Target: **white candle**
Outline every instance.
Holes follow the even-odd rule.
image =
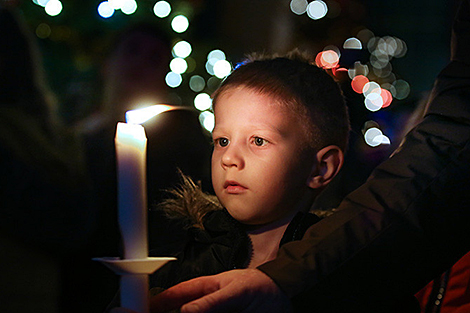
[[[136,124],[118,123],[115,140],[117,163],[118,193],[118,220],[123,242],[124,254],[124,259],[142,259],[148,257],[147,216],[147,199],[146,176],[146,154],[147,140],[143,126]]]
[[[147,139],[144,128],[140,124],[156,115],[169,110],[175,109],[175,107],[164,105],[156,105],[145,108],[126,112],[126,119],[128,123],[117,123],[115,142],[117,162],[118,196],[118,220],[123,242],[124,258],[138,264],[143,261],[148,261],[147,200],[146,171],[146,157]],[[149,313],[148,292],[149,278],[147,273],[126,273],[121,275],[121,280],[120,284],[121,306],[140,313]]]

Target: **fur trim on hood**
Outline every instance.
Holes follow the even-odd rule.
[[[206,214],[212,211],[222,210],[223,208],[216,196],[208,194],[202,191],[201,187],[195,183],[190,177],[185,175],[180,170],[181,182],[176,188],[167,190],[171,197],[163,201],[157,205],[157,209],[161,210],[165,215],[169,219],[182,221],[185,228],[195,227],[203,229],[203,219]]]

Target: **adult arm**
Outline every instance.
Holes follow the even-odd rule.
[[[436,80],[424,120],[408,134],[400,147],[391,158],[374,170],[369,180],[341,203],[338,213],[320,222],[310,229],[302,241],[284,245],[276,259],[258,268],[273,279],[284,292],[300,305],[311,306],[321,311],[320,307],[361,306],[363,301],[382,303],[386,300],[398,299],[407,294],[412,294],[429,281],[449,267],[470,249],[468,226],[470,214],[470,62],[467,57],[470,52],[470,18],[469,1],[463,1],[453,28],[452,49],[452,61],[439,75]]]

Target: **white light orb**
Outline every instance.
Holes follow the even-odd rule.
[[[374,112],[375,112],[381,109],[383,105],[383,99],[380,94],[375,93],[371,93],[367,95],[364,101],[366,107],[369,111]]]
[[[171,5],[166,1],[158,1],[154,6],[153,10],[155,15],[160,18],[164,18],[168,16],[171,12]]]
[[[188,67],[187,63],[184,59],[180,58],[175,58],[170,61],[170,65],[169,65],[172,72],[174,72],[180,74],[184,73],[187,69]]]
[[[181,58],[185,58],[189,56],[191,54],[192,50],[191,44],[186,41],[180,41],[174,45],[173,50],[172,50],[175,56]]]
[[[215,59],[211,59],[206,62],[205,66],[207,73],[211,74],[209,75],[213,75],[215,74],[214,72],[214,68],[213,70],[214,64],[218,61],[220,61]]]
[[[45,7],[49,1],[50,0],[38,0],[37,3],[39,5],[43,7]]]
[[[208,93],[201,93],[197,95],[194,100],[194,107],[200,111],[204,111],[210,109],[212,105],[212,100]]]
[[[126,0],[108,0],[109,5],[115,10],[120,10],[124,4]]]
[[[171,23],[171,26],[173,30],[177,33],[182,33],[186,31],[188,29],[189,25],[189,21],[186,16],[182,15],[178,15],[174,17]]]
[[[199,120],[201,124],[204,128],[210,132],[214,129],[215,123],[215,119],[214,114],[208,111],[203,111],[199,116]]]
[[[62,3],[58,0],[51,0],[49,1],[48,1],[45,7],[45,12],[50,16],[55,16],[59,15],[62,11],[63,7]]]
[[[114,14],[115,10],[113,9],[108,1],[104,1],[100,3],[97,9],[99,15],[104,18],[108,18],[112,16]]]
[[[309,3],[307,7],[307,14],[311,19],[316,20],[320,19],[326,16],[327,12],[328,12],[328,8],[325,2],[318,0]]]
[[[214,65],[213,67],[214,75],[219,78],[223,78],[230,74],[232,68],[230,63],[228,61],[224,60],[218,60]]]
[[[211,60],[211,59],[215,60],[214,63],[218,60],[225,60],[226,58],[225,54],[222,50],[218,49],[214,49],[216,50],[212,50],[207,56],[207,60]]]
[[[122,4],[121,9],[121,10],[124,14],[129,15],[135,13],[138,7],[137,2],[134,0],[127,0]]]
[[[379,84],[373,81],[371,81],[367,83],[364,85],[362,92],[363,91],[364,96],[366,96],[372,93],[375,93],[380,95],[381,91],[381,88]]]
[[[381,144],[380,136],[383,136],[383,134],[381,130],[375,127],[371,127],[365,132],[364,137],[365,141],[369,146],[374,147],[375,147]]]
[[[181,85],[182,81],[182,77],[180,74],[173,72],[169,72],[165,77],[165,81],[168,86],[172,88],[175,88]]]

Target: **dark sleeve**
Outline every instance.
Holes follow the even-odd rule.
[[[277,283],[284,292],[294,299],[306,298],[314,310],[319,303],[349,303],[354,306],[362,299],[399,298],[405,294],[412,294],[429,281],[449,267],[470,249],[469,223],[470,213],[470,69],[468,58],[470,41],[465,39],[470,32],[468,1],[464,1],[454,26],[452,54],[452,62],[438,75],[424,120],[406,136],[405,140],[392,157],[376,168],[367,182],[342,202],[337,213],[323,220],[309,229],[303,240],[287,244],[280,250],[278,258],[259,267]]]

